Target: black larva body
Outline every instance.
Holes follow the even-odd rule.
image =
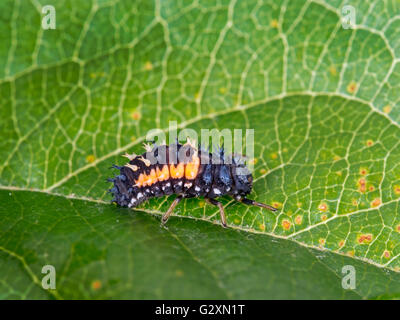
[[[146,152],[138,156],[127,156],[130,160],[124,167],[112,166],[120,170],[120,174],[112,179],[108,179],[115,184],[110,191],[115,197],[112,201],[123,207],[135,207],[152,197],[160,197],[177,193],[177,197],[163,218],[164,224],[174,208],[182,198],[203,197],[213,205],[217,205],[220,209],[222,224],[226,226],[224,211],[222,205],[215,199],[220,196],[229,195],[246,204],[255,205],[272,210],[276,210],[268,205],[261,204],[245,198],[252,191],[252,175],[240,159],[232,157],[225,158],[223,148],[213,154],[196,147],[190,143],[182,144],[177,143],[169,146],[165,145],[160,146],[148,147]]]

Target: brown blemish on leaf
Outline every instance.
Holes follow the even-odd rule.
[[[278,20],[276,19],[272,19],[274,20],[271,20],[270,26],[273,28],[278,28],[279,24],[278,25]]]
[[[144,69],[145,67],[145,70],[149,71],[153,69],[153,64],[149,61],[148,60],[145,64]]]
[[[365,193],[366,191],[366,179],[364,178],[360,178],[358,181],[358,189],[361,193]]]
[[[263,168],[262,169],[261,168],[259,172],[263,175],[267,173],[267,170]]]
[[[381,200],[380,198],[376,198],[371,202],[371,206],[373,207],[377,207],[381,204]]]
[[[93,163],[95,160],[95,156],[93,155],[89,155],[86,157],[86,161],[89,163]]]
[[[93,290],[99,290],[101,288],[102,284],[100,280],[97,280],[93,281],[91,285]]]
[[[131,116],[133,120],[139,120],[141,118],[141,114],[139,112],[135,111],[131,113]]]
[[[291,222],[288,220],[284,219],[282,222],[282,225],[283,229],[288,230],[291,228]]]
[[[318,207],[319,210],[323,212],[326,212],[328,210],[328,206],[327,204],[323,202],[324,203],[321,203]]]
[[[355,91],[357,90],[357,85],[353,80],[347,87],[347,89],[348,93],[352,94],[356,92]]]
[[[383,256],[387,259],[389,259],[391,255],[389,251],[385,250],[383,254]]]
[[[373,140],[369,139],[366,141],[366,145],[369,147],[370,147],[374,144]]]
[[[385,105],[387,106],[383,107],[383,112],[387,114],[389,114],[391,112],[392,108],[390,105]]]
[[[372,236],[373,238],[372,234],[362,234],[357,237],[357,242],[360,244],[367,244],[371,242],[372,240]]]
[[[278,158],[278,155],[275,151],[274,153],[271,153],[270,157],[272,157],[270,158],[274,160]]]
[[[298,225],[302,224],[302,219],[303,219],[302,215],[297,215],[295,218],[295,223]]]
[[[277,209],[278,209],[282,207],[282,203],[278,202],[272,202],[272,206]]]

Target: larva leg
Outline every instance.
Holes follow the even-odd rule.
[[[227,226],[226,222],[226,218],[224,208],[221,202],[217,201],[218,200],[206,198],[206,201],[213,205],[218,206],[220,213],[221,219],[221,223],[224,228],[228,227]]]
[[[258,202],[245,198],[241,198],[239,201],[245,204],[250,205],[257,206],[262,208],[267,209],[271,211],[277,211],[277,209],[269,205]]]
[[[164,225],[168,220],[174,209],[179,203],[182,200],[183,196],[181,195],[179,195],[172,203],[168,210],[164,214],[162,217],[161,224]]]

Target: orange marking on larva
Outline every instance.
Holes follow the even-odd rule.
[[[150,172],[150,174],[146,176],[147,178],[147,185],[150,186],[158,182],[157,175],[156,176],[156,172],[153,168]]]
[[[289,230],[291,226],[291,222],[290,221],[285,219],[285,220],[282,221],[282,226],[285,230]]]
[[[183,177],[184,176],[185,168],[183,163],[180,163],[176,166],[175,167],[172,163],[169,167],[170,174],[171,178],[175,179],[179,179]]]
[[[158,166],[156,169],[156,173],[158,181],[164,181],[168,179],[169,179],[169,170],[167,165],[164,165],[161,171]]]
[[[390,252],[386,250],[385,250],[383,254],[384,257],[388,259],[390,258]]]
[[[100,280],[96,280],[92,282],[92,288],[93,290],[97,290],[101,288],[102,285]]]
[[[145,184],[145,177],[147,180],[147,178],[144,174],[140,174],[137,180],[135,180],[136,186],[141,187],[145,185],[144,182]]]
[[[192,162],[186,164],[185,171],[185,178],[191,180],[196,178],[198,173],[200,162],[200,160],[198,156],[194,156],[192,159]]]
[[[355,82],[351,82],[347,87],[347,91],[352,94],[355,93],[355,92],[357,88],[357,84]]]
[[[381,204],[381,200],[380,198],[376,198],[371,202],[371,206],[374,207],[376,207],[380,205]]]
[[[302,219],[303,219],[302,215],[297,215],[295,219],[295,223],[298,225],[302,224]]]

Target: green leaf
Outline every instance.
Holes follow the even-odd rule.
[[[0,3],[0,24],[5,45],[0,47],[0,123],[1,127],[0,152],[1,217],[0,224],[0,298],[364,298],[387,299],[398,298],[400,290],[400,115],[399,100],[400,44],[398,36],[400,5],[389,1],[349,1],[356,11],[356,28],[343,29],[341,18],[343,5],[338,1],[219,1],[215,2],[137,1],[37,1],[33,2],[8,0]],[[277,214],[235,203],[227,197],[221,199],[227,212],[228,230],[220,228],[218,211],[200,199],[187,199],[178,206],[166,229],[160,228],[158,215],[166,211],[173,197],[153,199],[134,211],[110,205],[106,178],[113,175],[111,164],[124,164],[123,152],[143,153],[141,145],[150,129],[159,128],[168,133],[170,121],[178,121],[178,129],[191,128],[200,133],[202,129],[254,129],[255,146],[253,199],[280,207]],[[57,269],[57,286],[56,290],[44,290],[41,285],[43,266],[50,264]],[[42,5],[55,6],[57,23],[55,31],[41,29]],[[356,272],[356,289],[342,289],[342,267],[352,265]]]

